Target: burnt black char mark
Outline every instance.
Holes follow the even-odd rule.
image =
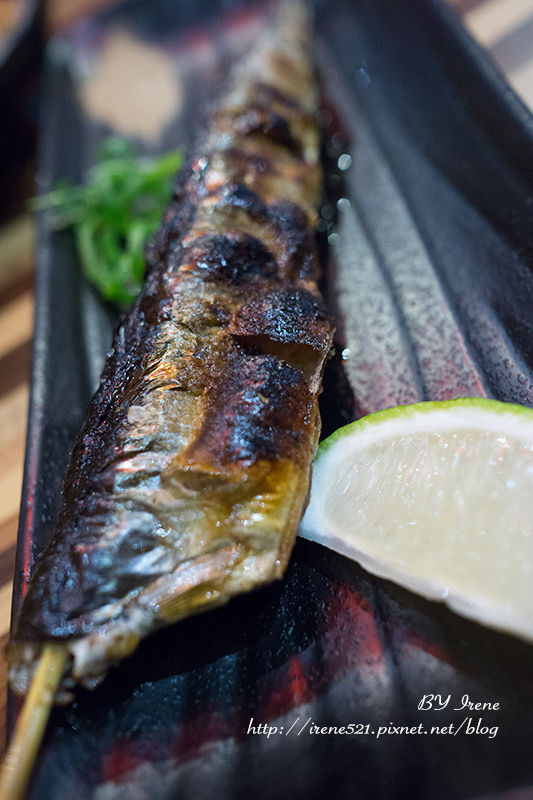
[[[217,204],[220,206],[225,206],[245,211],[250,218],[263,222],[267,222],[269,217],[269,207],[257,194],[241,183],[232,183],[225,184],[217,193],[218,197]]]
[[[241,307],[235,318],[231,331],[236,337],[264,336],[278,342],[296,344],[304,344],[320,351],[328,347],[329,337],[329,324],[327,312],[324,303],[307,290],[300,288],[282,288],[253,298]]]
[[[293,279],[301,278],[303,280],[318,280],[320,274],[316,246],[316,236],[315,231],[309,228],[306,212],[295,204],[287,201],[277,201],[269,205],[268,212],[273,225],[280,239],[284,244],[284,262],[288,270],[289,277]]]
[[[228,361],[225,380],[212,387],[206,397],[206,411],[202,430],[192,446],[184,455],[184,459],[201,467],[202,462],[223,468],[234,465],[240,469],[245,468],[261,460],[274,461],[284,457],[294,459],[295,449],[309,422],[310,407],[311,403],[307,384],[301,371],[271,355],[248,356],[236,349],[232,357]],[[220,413],[220,408],[225,409],[225,413]]]
[[[275,201],[267,204],[255,193],[242,184],[236,183],[227,183],[215,195],[214,207],[220,211],[241,211],[254,223],[273,233],[279,245],[278,265],[280,272],[280,279],[292,282],[299,280],[317,280],[319,276],[319,266],[316,247],[315,231],[310,228],[306,212],[296,204],[289,201]]]
[[[275,260],[270,252],[260,240],[247,234],[232,233],[234,234],[208,234],[197,238],[184,251],[185,260],[180,270],[199,274],[205,281],[221,281],[239,286],[258,279],[275,280],[278,276],[278,268]]]
[[[255,102],[265,108],[272,108],[279,105],[291,110],[296,110],[301,114],[301,110],[297,100],[287,94],[277,87],[271,84],[258,81],[254,86],[254,96]]]
[[[319,263],[317,255],[315,231],[307,227],[307,215],[301,208],[293,203],[282,201],[269,204],[268,212],[271,223],[282,246],[280,265],[290,282],[296,281],[300,279],[306,281],[317,281],[319,276]]]
[[[302,156],[301,144],[293,137],[289,123],[283,115],[275,112],[268,108],[258,105],[254,105],[228,119],[232,131],[239,136],[261,136],[273,144],[284,148],[299,160]],[[222,124],[226,123],[225,119]]]

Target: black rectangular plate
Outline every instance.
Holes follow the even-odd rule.
[[[309,542],[298,541],[284,581],[151,637],[93,693],[81,691],[72,707],[54,710],[30,794],[36,800],[119,798],[320,798],[442,800],[490,797],[531,797],[533,778],[530,744],[533,739],[533,647],[484,628],[368,574],[354,564]],[[533,406],[533,239],[530,216],[533,193],[533,126],[530,114],[447,7],[434,0],[340,0],[315,3],[317,65],[324,86],[328,179],[321,228],[329,244],[329,298],[338,318],[337,355],[327,370],[323,407],[325,433],[361,414],[403,402],[484,395]],[[39,233],[34,362],[14,601],[16,611],[34,562],[47,539],[59,504],[62,476],[88,400],[96,387],[116,317],[84,283],[69,234],[51,233],[43,219]],[[84,23],[49,44],[41,166],[42,182],[81,179],[108,127],[90,118],[79,99],[84,66],[95,61],[108,34],[121,26],[185,64],[183,109],[152,146],[133,140],[141,153],[189,143],[228,54],[225,44],[246,16],[263,13],[258,3],[134,0]],[[479,712],[464,706],[463,698],[492,705]]]

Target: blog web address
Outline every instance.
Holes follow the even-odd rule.
[[[447,736],[468,735],[485,736],[492,739],[498,734],[498,726],[487,724],[481,716],[466,716],[459,720],[443,725],[426,725],[422,722],[416,725],[397,725],[392,722],[382,725],[374,725],[370,723],[352,722],[342,725],[321,725],[311,718],[296,717],[291,725],[276,725],[258,722],[252,717],[249,721],[246,733],[250,735],[271,737],[278,736],[324,735],[331,736],[363,736],[379,738],[389,736],[443,735]]]

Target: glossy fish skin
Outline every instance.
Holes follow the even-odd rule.
[[[318,399],[323,366],[331,347],[332,328],[316,283],[319,274],[314,230],[321,186],[315,88],[309,60],[305,15],[297,3],[285,3],[275,26],[233,77],[234,88],[212,116],[204,146],[182,174],[149,258],[146,284],[133,310],[118,332],[99,389],[92,402],[65,481],[63,508],[51,541],[34,573],[8,651],[11,685],[24,694],[44,640],[61,640],[72,656],[58,699],[67,700],[73,684],[95,685],[110,666],[133,651],[141,638],[153,630],[282,576],[308,495],[311,468],[320,430]]]

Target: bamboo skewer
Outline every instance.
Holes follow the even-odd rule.
[[[34,678],[18,719],[15,730],[2,766],[0,777],[0,797],[4,800],[21,800],[24,796],[44,733],[60,680],[62,676],[67,656],[65,648],[55,644],[47,644],[44,648]]]

